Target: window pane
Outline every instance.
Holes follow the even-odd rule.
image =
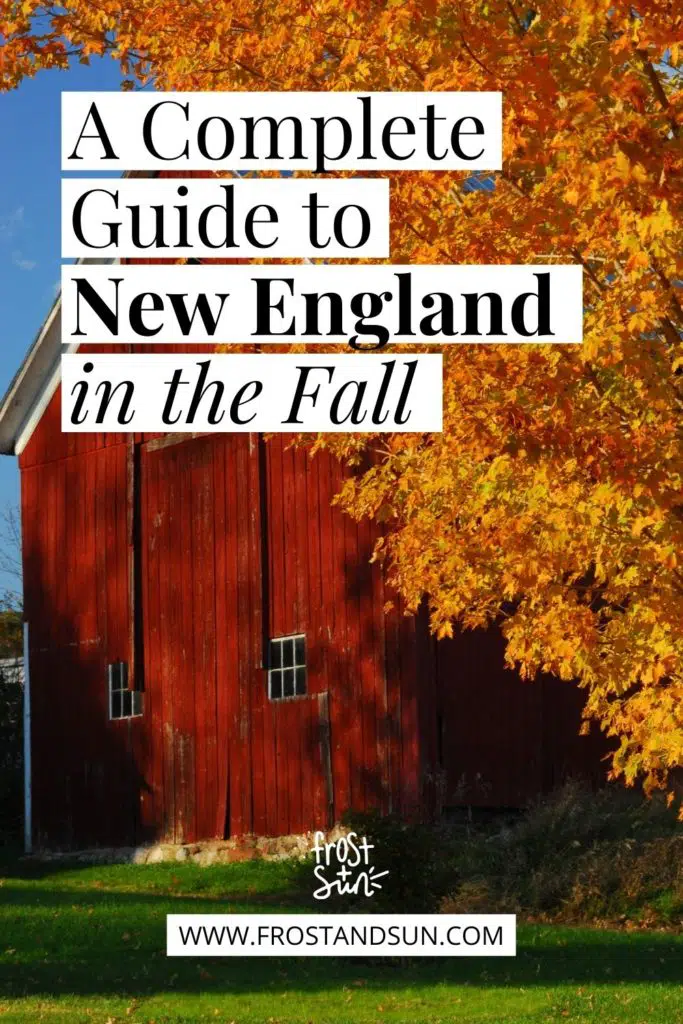
[[[274,671],[270,673],[270,695],[272,699],[280,699],[282,696],[282,673],[279,671]]]
[[[289,697],[294,695],[294,669],[286,669],[283,674],[284,678],[283,693],[283,697]]]
[[[118,691],[113,691],[111,697],[111,715],[112,719],[121,718],[121,693]]]
[[[270,645],[270,658],[269,667],[275,669],[280,668],[282,663],[281,660],[281,643],[275,640],[271,640]]]
[[[283,647],[282,655],[283,659],[282,663],[284,668],[291,668],[294,664],[294,642],[292,638],[288,638],[283,641],[282,647]]]
[[[130,690],[123,690],[120,695],[121,701],[122,717],[130,717],[132,708],[132,694]]]
[[[108,666],[108,676],[110,688],[112,692],[120,689],[118,665],[117,663],[113,663]]]
[[[110,687],[112,691],[119,691],[128,689],[128,667],[127,663],[121,662],[111,663],[108,667],[108,676],[110,683]]]
[[[141,691],[132,691],[132,715],[142,715],[143,705],[142,701],[143,695]]]
[[[307,685],[306,666],[306,651],[305,636],[290,636],[271,639],[269,643],[269,687],[268,692],[271,699],[280,699],[305,694]]]

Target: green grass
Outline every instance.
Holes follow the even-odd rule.
[[[165,915],[170,912],[291,912],[311,910],[310,891],[301,892],[301,872],[288,863],[250,863],[201,868],[187,864],[144,866],[87,866],[61,863],[31,864],[14,860],[0,866],[0,1022],[185,1022],[207,1020],[285,1024],[364,1022],[486,1022],[504,1024],[558,1021],[649,1024],[683,1024],[683,937],[679,935],[519,925],[517,959],[297,959],[165,958]]]

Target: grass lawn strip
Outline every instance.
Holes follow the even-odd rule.
[[[301,892],[300,874],[292,863],[254,862],[205,868],[184,864],[87,866],[55,862],[44,864],[9,861],[0,870],[0,1024],[11,1022],[179,1022],[205,1020],[284,1024],[364,1022],[490,1022],[496,1024],[560,1021],[649,1024],[683,1024],[683,936],[658,932],[633,932],[519,925],[517,958],[414,958],[239,958],[165,958],[165,917],[167,913],[310,912],[310,893]]]

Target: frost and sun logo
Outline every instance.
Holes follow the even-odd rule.
[[[370,851],[374,849],[374,845],[369,844],[366,837],[359,838],[354,831],[333,842],[325,842],[325,834],[319,831],[315,832],[314,851],[316,863],[313,874],[322,885],[312,893],[316,900],[327,900],[335,891],[337,895],[357,895],[363,892],[368,898],[383,887],[378,880],[388,875],[388,870],[378,872],[370,862]]]

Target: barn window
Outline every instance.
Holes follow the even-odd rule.
[[[270,639],[269,645],[268,680],[268,692],[270,699],[276,700],[305,695],[307,691],[305,635],[294,635]]]
[[[109,716],[111,720],[140,716],[142,712],[142,692],[138,690],[132,690],[128,688],[128,665],[124,662],[116,662],[108,665],[107,668],[109,695]]]

